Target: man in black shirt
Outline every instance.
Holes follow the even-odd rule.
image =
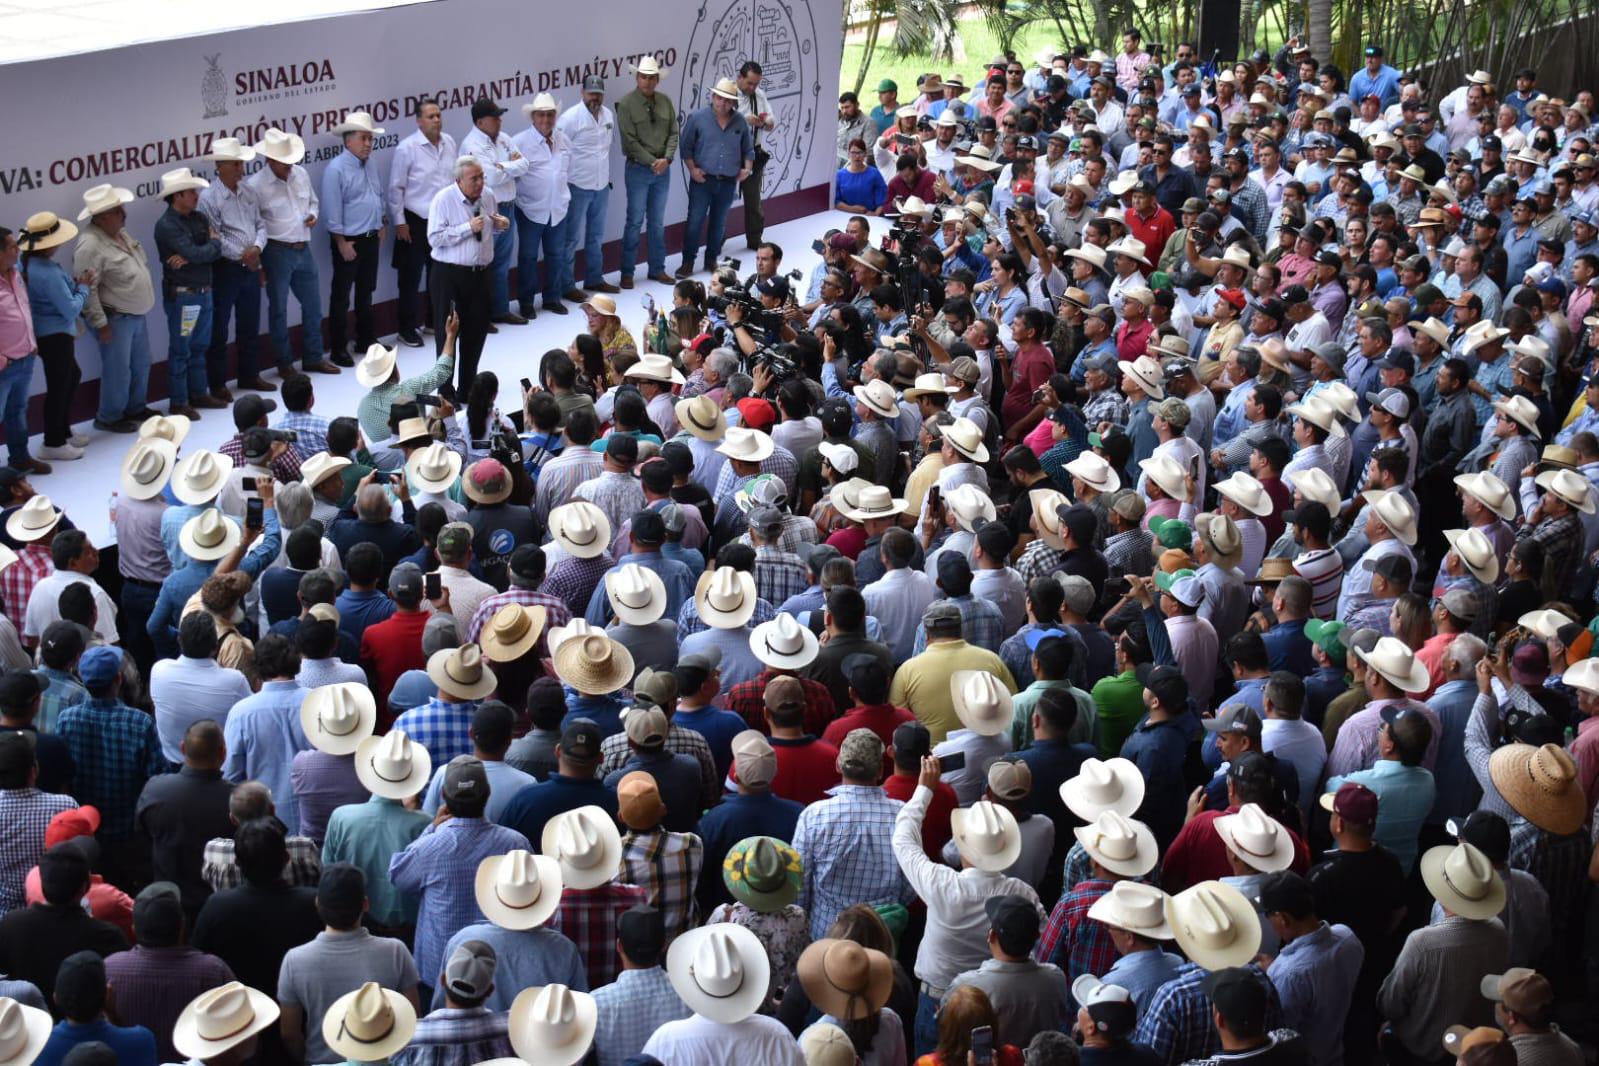
[[[1304,1066],[1311,1061],[1303,1040],[1297,1033],[1286,1029],[1267,1031],[1266,1020],[1269,997],[1265,979],[1258,971],[1241,967],[1233,967],[1212,972],[1206,979],[1204,987],[1212,1002],[1212,1021],[1218,1033],[1222,1047],[1221,1052],[1203,1061],[1207,1066],[1245,1060],[1252,1066]]]
[[[129,949],[126,937],[112,924],[88,916],[81,904],[90,882],[90,864],[81,850],[71,841],[57,845],[42,857],[39,864],[41,888],[46,901],[9,912],[0,923],[0,971],[13,979],[31,981],[49,1002],[52,998],[57,972],[64,958],[86,949],[103,957]]]
[[[205,843],[213,838],[232,836],[233,828],[228,809],[233,786],[223,779],[221,770],[225,756],[223,730],[214,720],[202,719],[189,726],[180,745],[184,763],[176,774],[165,774],[149,779],[139,797],[135,817],[136,824],[152,843],[152,865],[155,879],[179,885],[186,914],[191,922],[212,891],[202,875]]]
[[[43,792],[64,795],[70,791],[75,771],[74,761],[64,740],[58,735],[38,732],[35,721],[41,705],[41,695],[49,683],[42,675],[31,671],[18,671],[0,676],[0,733],[17,732],[26,734],[32,741],[38,772],[36,787]],[[52,659],[52,634],[56,645],[76,642],[71,661],[75,662],[83,647],[81,632],[75,624],[58,621],[47,628],[42,642],[47,663]]]

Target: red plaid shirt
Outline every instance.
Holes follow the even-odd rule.
[[[1103,975],[1117,960],[1119,955],[1110,937],[1108,928],[1098,921],[1089,921],[1087,914],[1093,903],[1112,889],[1112,881],[1090,879],[1081,882],[1064,894],[1052,911],[1040,941],[1037,957],[1039,961],[1055,964],[1067,972],[1068,984],[1082,974]]]
[[[726,694],[726,708],[740,715],[750,728],[768,735],[769,729],[765,714],[764,692],[771,679],[782,675],[768,667],[751,680],[734,685]],[[807,678],[798,678],[803,689],[806,703],[804,730],[813,736],[821,737],[835,716],[835,707],[830,691],[823,683]]]
[[[545,623],[534,649],[534,655],[540,659],[548,657],[547,635],[551,629],[569,624],[573,616],[565,601],[543,592],[520,587],[513,587],[483,600],[470,621],[467,633],[467,643],[477,643],[482,630],[495,613],[507,605],[544,606],[547,613]]]
[[[297,450],[291,446],[271,461],[270,468],[274,481],[280,485],[301,479],[301,463]],[[224,443],[218,448],[219,452],[233,460],[236,465],[243,465],[242,432]]]
[[[16,563],[0,572],[0,593],[4,600],[4,613],[14,624],[19,635],[23,630],[28,602],[37,583],[55,570],[49,545],[31,541],[21,547]]]
[[[580,889],[568,886],[563,891],[558,913],[561,932],[576,944],[585,964],[590,989],[599,988],[614,981],[620,968],[616,948],[619,918],[628,908],[648,903],[648,893],[643,887],[612,882],[593,889]]]

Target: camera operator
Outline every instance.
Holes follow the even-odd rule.
[[[781,318],[781,314],[790,292],[788,279],[778,276],[759,282],[755,287],[756,300],[763,311],[770,312],[770,322],[765,323],[750,321],[746,305],[730,294],[724,313],[729,327],[740,351],[747,355],[752,355],[761,348],[793,340],[796,335],[792,326]]]
[[[1068,287],[1067,276],[1056,260],[1056,252],[1048,235],[1048,225],[1040,218],[1036,202],[1031,195],[1017,197],[1015,206],[1006,212],[1006,223],[1012,247],[1026,272],[1025,286],[1030,306],[1053,307]]]
[[[769,240],[757,245],[755,257],[755,273],[744,280],[744,288],[753,290],[758,282],[777,276],[781,268],[783,253],[782,248]]]

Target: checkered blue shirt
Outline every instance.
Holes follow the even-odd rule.
[[[600,1066],[619,1066],[633,1056],[637,1056],[656,1029],[668,1022],[688,1017],[692,1013],[675,991],[664,969],[655,967],[622,971],[613,983],[594,990],[593,995],[597,1008],[598,1020],[593,1046]]]
[[[295,431],[298,435],[298,439],[292,446],[303,461],[311,456],[328,450],[327,439],[329,420],[306,412],[287,412],[274,428]]]
[[[782,480],[791,499],[795,496],[798,470],[798,462],[794,455],[781,445],[774,444],[773,454],[759,463],[759,474],[774,474]],[[734,472],[731,463],[724,463],[720,469],[715,487],[711,494],[714,502],[719,505],[724,498],[732,494],[747,480]]]
[[[0,790],[0,914],[25,905],[24,880],[29,870],[36,866],[44,851],[44,841],[49,822],[58,813],[78,806],[70,797],[43,792],[33,787]]]
[[[42,732],[50,733],[56,732],[60,714],[68,707],[82,703],[87,697],[86,690],[70,673],[42,666],[39,672],[42,677],[48,679],[48,686],[41,695],[40,709],[35,722],[36,727]]]
[[[589,600],[604,575],[613,565],[613,559],[608,551],[589,559],[569,557],[558,563],[546,576],[540,587],[540,591],[564,603],[573,617],[581,617],[585,614]],[[551,626],[547,622],[546,631]]]
[[[754,574],[759,598],[770,604],[779,604],[805,591],[809,584],[809,575],[807,567],[797,554],[777,547],[763,545],[755,550]]]
[[[812,939],[821,939],[839,914],[854,903],[879,904],[896,903],[907,904],[915,897],[893,852],[892,839],[895,818],[904,804],[887,796],[880,787],[844,784],[829,790],[830,798],[808,806],[800,815],[792,843],[803,859],[804,879],[798,903],[809,914]]]
[[[996,605],[969,594],[965,596],[948,597],[943,601],[957,606],[962,616],[962,637],[968,643],[981,647],[998,654],[1006,636],[1003,615]],[[928,647],[924,624],[918,622],[912,656],[921,654]]]
[[[1067,553],[1054,549],[1040,537],[1029,543],[1015,564],[1015,568],[1024,582],[1029,584],[1037,578],[1050,576],[1062,568]]]
[[[423,704],[405,712],[397,718],[392,728],[402,730],[413,742],[420,743],[429,753],[434,767],[442,767],[458,755],[472,755],[473,747],[469,732],[472,721],[480,702],[446,703],[435,696]]]
[[[57,730],[66,742],[76,766],[73,795],[81,804],[94,806],[102,812],[101,837],[122,840],[134,834],[134,815],[137,799],[148,779],[167,771],[153,717],[112,698],[91,698],[62,712]]]
[[[710,628],[698,615],[695,599],[690,598],[684,602],[677,616],[677,640],[680,647],[686,637]],[[776,612],[771,603],[764,598],[758,598],[754,612],[748,624],[752,628],[776,617]]]
[[[1177,971],[1177,976],[1158,989],[1144,1010],[1132,1039],[1151,1048],[1169,1066],[1207,1057],[1221,1050],[1219,1036],[1212,1023],[1211,1001],[1203,986],[1210,972],[1194,963],[1188,963]],[[1269,1031],[1280,1027],[1282,1020],[1281,1004],[1276,988],[1257,965],[1250,963],[1247,967],[1266,985],[1268,997],[1265,1028]]]
[[[535,655],[540,658],[548,656],[546,636],[551,628],[569,625],[573,614],[563,600],[547,592],[517,587],[512,587],[483,601],[474,614],[469,624],[466,637],[467,643],[477,643],[482,630],[489,620],[503,607],[514,604],[526,606],[543,606],[547,611],[546,621],[535,649]]]

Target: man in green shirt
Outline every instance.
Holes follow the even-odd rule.
[[[897,111],[900,105],[897,96],[897,85],[892,79],[883,79],[877,87],[880,104],[870,112],[870,121],[875,130],[875,136],[879,137],[895,123]]]
[[[1049,689],[1061,688],[1072,696],[1077,706],[1076,720],[1064,739],[1071,744],[1094,743],[1096,730],[1096,709],[1091,695],[1073,686],[1068,678],[1072,663],[1073,647],[1060,629],[1041,629],[1028,633],[1026,639],[1031,649],[1031,665],[1036,681],[1013,697],[1012,749],[1019,751],[1032,744],[1032,717],[1040,696]]]
[[[621,289],[631,289],[637,258],[640,225],[646,228],[649,279],[671,286],[675,281],[665,270],[664,216],[670,181],[668,170],[678,147],[678,125],[672,100],[657,90],[662,70],[654,57],[646,55],[639,62],[635,70],[636,88],[616,102],[615,113],[625,159],[626,217],[621,239]]]
[[[1091,693],[1097,714],[1099,751],[1107,758],[1119,755],[1122,745],[1146,713],[1143,697],[1144,686],[1135,672],[1139,665],[1153,662],[1153,656],[1147,642],[1125,633],[1116,641],[1115,656],[1117,674],[1103,678],[1094,685]]]

